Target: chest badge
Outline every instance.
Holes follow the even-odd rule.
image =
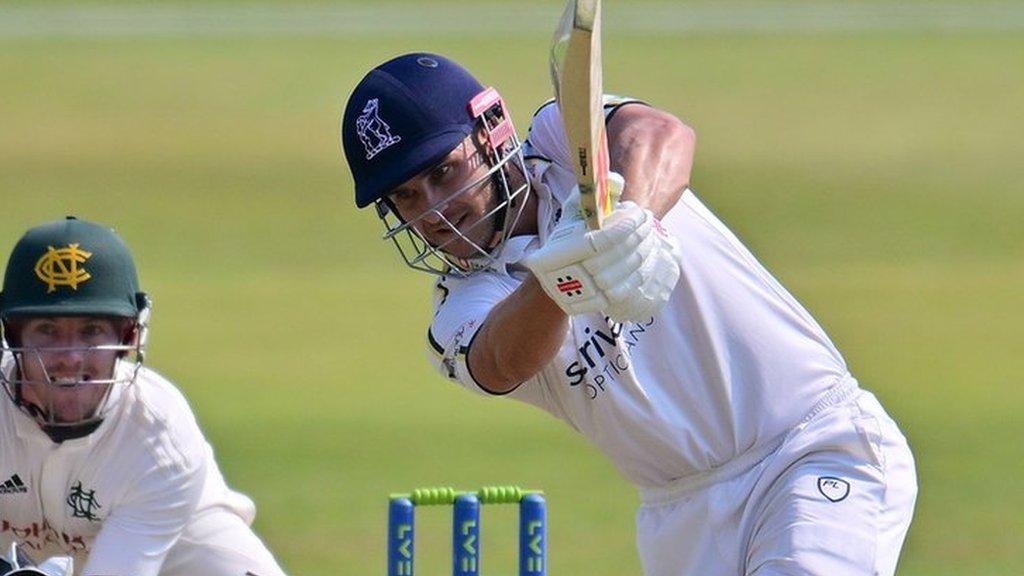
[[[95,513],[102,507],[97,500],[95,496],[95,490],[84,490],[80,480],[72,488],[67,498],[66,502],[70,508],[72,517],[79,518],[83,518],[93,522],[100,521]]]

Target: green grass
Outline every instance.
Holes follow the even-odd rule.
[[[547,490],[551,507],[551,574],[619,575],[640,573],[632,536],[636,495],[603,458],[566,427],[528,407],[470,395],[434,376],[425,359],[424,333],[429,317],[429,278],[406,271],[382,241],[373,215],[356,212],[336,136],[343,100],[365,69],[398,52],[424,48],[455,56],[505,93],[523,130],[535,104],[548,97],[545,35],[529,34],[489,44],[478,38],[168,38],[0,39],[0,251],[5,253],[26,227],[70,212],[115,225],[134,248],[144,285],[156,298],[150,362],[186,390],[229,481],[258,502],[257,528],[292,574],[383,574],[385,495],[419,485],[516,483]],[[1019,140],[1024,124],[1024,40],[1018,33],[782,35],[609,36],[605,47],[608,89],[642,97],[687,119],[700,135],[694,187],[816,315],[834,337],[863,384],[876,392],[908,433],[918,461],[921,493],[900,574],[1021,574],[1024,493],[1016,487],[1021,460],[1021,294],[1024,290],[1024,173]],[[444,574],[448,535],[443,516],[427,515],[419,542],[424,574]],[[511,516],[498,513],[484,541],[486,565],[512,573]]]

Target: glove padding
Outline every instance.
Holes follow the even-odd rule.
[[[37,565],[21,548],[15,541],[10,546],[6,554],[0,557],[0,576],[71,576],[74,568],[73,559],[68,556],[58,556],[52,557]]]
[[[548,295],[569,315],[604,312],[614,321],[644,322],[663,306],[679,278],[682,253],[676,240],[664,230],[651,212],[629,201],[620,203],[604,223],[602,229],[588,232],[583,222],[576,222],[572,226],[556,231],[545,246],[530,256],[526,262]]]
[[[73,559],[70,557],[52,557],[37,566],[28,566],[16,567],[12,570],[3,574],[2,576],[71,576],[73,572]]]
[[[598,284],[605,292],[609,305],[604,311],[612,320],[622,322],[626,321],[639,322],[646,321],[661,309],[668,300],[680,277],[682,258],[682,252],[677,240],[662,227],[661,223],[650,210],[641,208],[632,202],[628,201],[620,204],[605,222],[605,229],[622,226],[636,226],[632,236],[642,236],[641,242],[632,254],[626,254],[618,265],[624,263],[628,273],[620,271],[603,275],[592,271]],[[621,252],[633,242],[626,241],[618,246],[609,248],[605,255],[615,251]],[[584,266],[606,265],[610,270],[616,264],[600,262],[598,256]],[[606,241],[606,236],[598,242]]]

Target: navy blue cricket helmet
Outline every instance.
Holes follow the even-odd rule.
[[[442,274],[468,274],[488,266],[518,219],[529,191],[529,182],[524,178],[510,178],[509,165],[518,165],[513,171],[524,176],[526,172],[521,145],[501,97],[494,88],[487,88],[461,65],[440,55],[419,52],[398,56],[374,68],[359,82],[347,102],[341,123],[341,143],[354,180],[356,205],[361,209],[374,203],[386,229],[385,240],[394,241],[406,262],[415,269]],[[455,258],[445,252],[445,246],[432,246],[417,229],[417,215],[407,215],[404,219],[393,211],[386,197],[390,191],[442,160],[477,129],[485,135],[489,173],[496,183],[495,209],[487,216],[498,222],[493,240],[483,244],[473,244],[477,254],[469,258]],[[468,241],[463,232],[453,227],[456,236]],[[509,208],[516,208],[510,219]],[[523,184],[509,185],[514,180]],[[435,206],[429,212],[441,209]]]
[[[345,108],[341,131],[341,138],[346,158],[354,179],[357,207],[366,207],[400,184],[442,159],[473,131],[476,121],[469,108],[470,101],[485,90],[484,86],[463,67],[450,59],[430,53],[413,53],[394,58],[371,70],[355,88]]]

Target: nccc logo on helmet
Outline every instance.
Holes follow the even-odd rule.
[[[60,286],[67,286],[76,291],[79,285],[89,280],[92,276],[85,268],[80,266],[91,257],[92,253],[81,249],[77,243],[71,243],[67,247],[59,249],[49,246],[47,251],[36,263],[34,270],[38,278],[48,286],[47,293],[52,293]]]

